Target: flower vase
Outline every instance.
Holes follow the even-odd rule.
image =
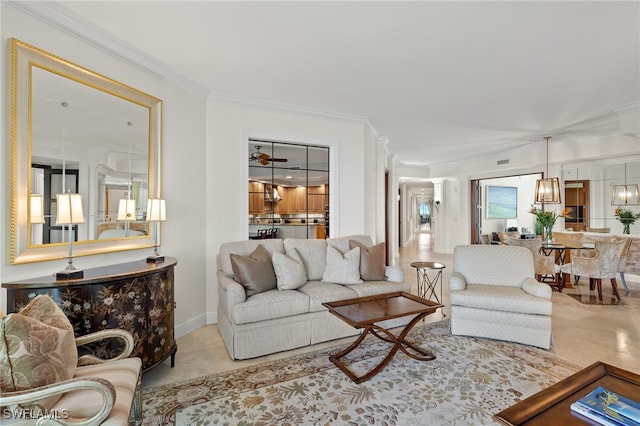
[[[630,224],[628,223],[624,223],[623,226],[623,234],[630,234]]]
[[[552,226],[544,226],[544,243],[547,244],[551,244],[553,243]]]

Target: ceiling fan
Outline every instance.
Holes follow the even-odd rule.
[[[271,162],[286,162],[289,160],[285,158],[271,158],[268,154],[260,152],[261,146],[255,146],[256,152],[250,153],[249,161],[258,162],[263,165],[267,165]]]

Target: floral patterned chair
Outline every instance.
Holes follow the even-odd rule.
[[[3,316],[0,320],[0,404],[3,424],[72,425],[126,425],[132,422],[138,425],[142,424],[140,397],[142,363],[140,358],[129,358],[134,346],[133,336],[125,330],[105,330],[75,338],[71,323],[48,295],[38,295],[19,312]],[[107,361],[91,355],[78,356],[78,348],[92,342],[115,337],[125,345],[123,351]]]

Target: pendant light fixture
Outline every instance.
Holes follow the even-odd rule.
[[[626,162],[624,165],[624,185],[613,185],[612,192],[611,205],[615,206],[626,205],[636,205],[640,204],[639,197],[639,192],[637,184],[627,184],[627,177]]]
[[[549,163],[549,141],[552,137],[550,136],[543,137],[546,141],[546,166],[545,177],[536,181],[535,196],[535,203],[561,203],[560,191],[559,178],[555,177],[551,178],[547,177],[549,173],[548,167]]]

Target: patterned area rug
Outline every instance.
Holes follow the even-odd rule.
[[[285,359],[154,388],[143,391],[144,425],[329,425],[472,425],[493,424],[492,415],[542,389],[578,371],[581,367],[556,358],[552,352],[518,344],[450,335],[447,320],[414,328],[409,334],[409,339],[434,352],[438,358],[427,362],[416,361],[399,352],[380,374],[361,384],[355,384],[328,360],[328,356],[346,345],[295,356]],[[377,364],[387,354],[390,344],[368,336],[360,347],[344,358],[356,373],[361,374]]]

